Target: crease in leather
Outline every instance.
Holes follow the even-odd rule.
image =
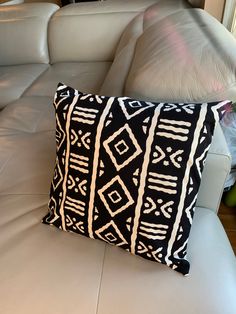
[[[129,72],[132,66],[132,62],[136,47],[137,40],[142,33],[143,31],[143,26],[142,29],[139,33],[135,34],[131,34],[129,39],[127,43],[121,47],[120,46],[124,37],[126,32],[129,32],[129,28],[135,27],[131,24],[136,20],[138,21],[135,23],[139,23],[139,20],[141,16],[142,18],[142,23],[143,25],[144,12],[139,13],[134,19],[129,22],[124,31],[120,39],[116,49],[113,62],[106,76],[100,89],[100,93],[104,94],[103,90],[105,90],[109,89],[109,85],[110,75],[112,76],[112,74],[113,68],[117,66],[116,61],[117,59],[119,64],[119,59],[122,55],[122,53],[126,50],[124,49],[132,50],[130,54],[129,55],[129,65],[128,65],[123,77],[122,76],[123,81],[123,85],[121,88],[121,93],[117,91],[116,96],[120,94],[122,94],[120,96],[124,95],[125,86],[127,78],[129,74]],[[109,95],[109,92],[105,92],[106,95]],[[108,88],[107,89],[107,84],[108,84]],[[126,52],[126,56],[127,58],[127,54]],[[108,83],[107,82],[108,79]]]
[[[46,196],[49,194],[47,193],[36,193],[38,194],[34,193],[26,193],[28,194],[24,193],[0,193],[0,197],[5,196]]]
[[[38,97],[53,97],[54,95],[53,90],[56,90],[56,87],[59,81],[64,81],[69,87],[72,83],[71,81],[75,80],[77,88],[83,91],[91,92],[92,89],[95,94],[99,89],[111,66],[112,62],[108,61],[80,61],[60,61],[52,62],[46,71],[34,81],[32,85],[28,87],[23,96],[26,97]],[[67,71],[73,67],[73,74],[68,76],[68,72],[63,72],[63,67],[67,67]],[[53,83],[54,87],[48,90],[48,86],[50,86],[50,78]],[[87,85],[87,87],[79,88],[79,82],[83,85]],[[59,79],[55,80],[53,79],[59,76]],[[83,75],[85,75],[85,79],[82,80]],[[64,73],[64,79],[61,77]],[[91,77],[88,81],[87,77]],[[95,71],[93,66],[93,65],[95,65]],[[75,74],[75,68],[77,72]],[[91,67],[93,69],[91,72]],[[97,89],[97,84],[99,86]],[[46,83],[43,81],[46,80]],[[90,87],[88,88],[88,84]],[[97,91],[93,90],[96,89]],[[49,52],[50,55],[50,49]]]
[[[8,104],[12,104],[13,103],[17,100],[21,98],[28,89],[44,72],[48,70],[50,64],[46,63],[35,63],[31,64],[15,64],[12,66],[16,68],[20,68],[24,65],[28,67],[32,66],[36,66],[38,67],[34,68],[35,73],[29,73],[29,69],[22,69],[24,76],[24,82],[26,78],[30,79],[30,82],[28,82],[22,85],[23,84],[18,84],[16,88],[16,89],[21,91],[17,92],[17,98],[15,98],[5,102],[1,105],[1,102],[0,105],[1,109],[4,109]],[[4,76],[9,77],[7,76],[12,75],[11,70],[10,72],[6,72],[3,74],[0,73],[0,81],[2,81]],[[7,65],[0,65],[0,69],[5,68],[7,69],[11,66]],[[42,71],[42,73],[40,69],[42,68],[41,66],[45,67]],[[39,67],[39,70],[35,70]]]
[[[99,285],[97,299],[96,310],[96,314],[98,314],[99,308],[100,296],[102,288],[103,277],[104,269],[105,261],[107,246],[107,244],[105,244],[103,258],[101,270],[100,280],[99,281]]]
[[[28,237],[29,230],[32,229],[32,233],[33,231],[33,230],[38,223],[34,223],[36,222],[33,223],[27,227],[13,235],[11,233],[11,237],[6,240],[5,240],[3,245],[0,244],[1,256],[0,258],[5,256],[3,255],[6,254],[10,251],[14,251],[14,248],[19,246],[24,240],[24,239]],[[20,241],[19,238],[19,234],[20,232]],[[2,229],[2,226],[1,227]]]
[[[236,81],[235,81],[230,85],[224,86],[219,90],[221,91],[213,92],[212,92],[201,97],[206,98],[208,98],[213,97],[218,95],[220,96],[222,92],[225,92],[223,91],[228,90],[232,88],[236,87]],[[236,94],[236,91],[235,92]]]
[[[144,31],[144,21],[145,11],[142,15],[142,31],[136,39],[135,46],[133,52],[133,57],[129,67],[129,72],[128,70],[127,75],[124,83],[123,90],[123,94],[125,93],[126,87],[126,83],[129,76],[130,71],[132,68],[135,57],[136,52],[136,48],[138,41],[138,40],[143,33]]]
[[[21,130],[13,128],[4,128],[4,130],[14,131],[12,132],[7,134],[3,134],[4,137],[8,136],[9,137],[13,135],[15,136],[19,136],[29,134],[27,135],[33,134],[37,134],[49,132],[50,133],[55,133],[55,132],[54,128],[53,130],[47,130],[49,129],[45,130],[33,131],[32,132],[28,131],[28,132],[25,130]],[[2,136],[0,133],[0,140]],[[1,127],[0,130],[1,132]]]
[[[124,80],[124,84],[122,88],[122,95],[124,95],[125,91],[126,84],[127,78],[129,75],[130,69],[132,68],[134,57],[136,51],[136,47],[138,39],[142,34],[143,33],[144,19],[144,12],[142,12],[137,16],[136,17],[137,19],[142,16],[142,28],[141,32],[137,35],[130,38],[129,42],[133,42],[132,43],[134,46],[132,50],[132,57],[130,59],[129,65],[127,71],[126,70],[126,75]],[[118,43],[117,50],[119,50],[119,54],[121,53],[122,49],[119,49],[119,45]],[[126,46],[130,45],[129,44],[128,42]],[[116,57],[116,53],[114,59],[114,61]],[[123,50],[125,47],[124,45]],[[104,81],[105,82],[106,78]],[[103,89],[103,84],[102,87]]]
[[[28,16],[20,18],[13,18],[0,20],[0,24],[3,23],[8,22],[6,23],[12,22],[16,22],[28,20],[32,20],[31,19],[35,21],[36,20],[42,20],[40,21],[48,20],[48,17],[46,16],[40,16],[34,15],[36,16],[31,15],[33,16]]]
[[[136,45],[139,37],[140,37],[143,32],[144,28],[143,29],[144,25],[144,13],[140,14],[142,15],[142,32],[136,37],[133,39],[135,40],[134,47],[132,54],[131,61],[129,65],[129,67],[126,73],[127,73],[126,77],[125,78],[123,87],[122,92],[123,96],[124,95],[126,83],[127,78],[129,74],[130,70],[132,67],[133,62],[136,49]]]
[[[45,131],[45,130],[37,131],[37,128],[40,123],[42,118],[45,114],[45,112],[43,111],[41,112],[40,112],[37,122],[33,124],[33,128],[30,130],[20,129],[13,127],[7,128],[9,127],[5,127],[2,129],[12,131],[17,131],[23,133],[31,133],[29,134],[35,133],[39,133]],[[10,135],[16,135],[17,133],[18,132],[14,133],[15,132],[8,134]],[[2,131],[0,126],[0,132]],[[50,130],[47,130],[47,131],[51,131]],[[55,130],[51,130],[52,131],[53,131]],[[1,132],[0,135],[1,137]]]
[[[226,153],[214,152],[209,151],[208,154],[209,155],[214,155],[222,157],[222,156],[227,158],[227,159],[231,160],[230,156],[227,154]]]
[[[14,154],[14,152],[12,152],[12,153],[3,164],[1,168],[0,169],[0,175],[3,170],[4,172],[4,170],[12,158]]]
[[[144,30],[146,31],[148,28],[153,26],[154,24],[159,23],[163,23],[163,20],[167,18],[167,19],[171,17],[172,16],[177,15],[175,14],[180,13],[184,10],[189,10],[192,8],[179,8],[179,9],[162,17],[156,21],[154,19],[153,23],[150,24],[146,26],[144,24],[143,29]],[[150,9],[151,7],[149,7],[145,12],[146,14]],[[155,3],[154,5],[152,7],[155,7]],[[145,19],[144,20],[145,22]]]
[[[54,16],[53,19],[59,19],[64,17],[69,18],[67,17],[72,17],[87,16],[91,16],[95,15],[93,16],[108,15],[110,14],[115,15],[120,15],[125,13],[130,14],[130,13],[132,14],[136,14],[142,12],[142,9],[141,11],[137,10],[139,11],[121,11],[115,12],[117,11],[111,12],[107,12],[91,13],[86,13],[72,14],[64,15]]]
[[[130,63],[129,70],[127,71],[127,75],[125,80],[124,82],[123,91],[123,95],[126,94],[126,86],[127,80],[129,77],[130,70],[132,69],[134,60],[135,58],[136,51],[136,47],[138,42],[138,40],[143,33],[144,31],[144,20],[145,12],[143,12],[142,15],[142,32],[140,32],[140,33],[135,39],[135,46],[133,50],[133,56]]]
[[[49,64],[49,67],[39,74],[32,82],[28,87],[27,85],[27,87],[24,91],[19,98],[23,97],[21,96],[25,97],[25,94],[32,86],[45,72],[49,70],[50,66],[50,63],[49,62],[44,64]],[[49,56],[48,60],[50,60],[50,53],[48,48],[47,47],[48,51],[48,58]]]
[[[29,210],[23,213],[19,214],[19,216],[17,216],[8,221],[3,223],[2,225],[0,221],[0,227],[3,228],[8,227],[8,225],[12,224],[10,223],[14,223],[18,220],[25,217],[29,214],[33,214],[32,213],[41,209],[44,207],[47,207],[47,203],[40,205]],[[21,193],[20,195],[22,195]]]
[[[27,234],[28,237],[29,230],[34,228],[38,225],[41,224],[40,219],[40,218],[37,218],[37,212],[39,217],[41,217],[42,214],[41,213],[43,206],[43,205],[29,211],[26,213],[14,219],[9,223],[2,225],[0,230],[1,234],[1,237],[4,237],[4,240],[3,244],[0,244],[1,254],[2,257],[4,253],[4,252],[8,252],[10,249],[12,252],[12,247],[18,246],[23,242],[26,235],[23,234]],[[8,233],[7,230],[11,224],[16,224],[16,222],[22,220],[22,218],[25,223],[19,223],[17,224],[18,228],[16,229],[15,227],[14,232]],[[28,216],[28,214],[31,219],[27,221],[24,219]],[[34,217],[33,218],[32,213],[36,213]],[[20,235],[20,241],[19,238],[19,233]],[[3,235],[4,232],[4,236]]]

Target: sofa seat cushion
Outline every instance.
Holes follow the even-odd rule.
[[[21,193],[32,194],[48,193],[52,176],[52,169],[55,158],[55,116],[53,104],[53,99],[50,97],[33,97],[23,97],[10,104],[1,111],[0,116],[0,194],[4,193],[17,194]]]
[[[27,97],[22,97],[15,101],[11,103],[2,110],[0,116],[0,135],[7,134],[15,134],[19,131],[25,133],[33,133],[47,131],[51,130],[55,130],[55,112],[53,104],[53,97],[43,96],[31,96]]]
[[[235,256],[230,245],[222,226],[217,216],[211,210],[204,208],[196,208],[196,211],[190,235],[188,247],[188,257],[191,262],[191,272],[189,277],[184,277],[175,272],[170,272],[165,266],[144,261],[137,257],[134,258],[127,253],[115,247],[107,247],[104,262],[98,310],[97,314],[109,314],[112,307],[112,314],[128,314],[132,313],[139,314],[147,313],[152,314],[171,314],[175,313],[188,314],[232,314],[236,313],[236,300],[235,296],[236,286],[236,277]]]
[[[17,131],[10,129],[0,129],[0,194],[48,194],[50,186],[50,182],[52,178],[56,147],[55,146],[55,131],[45,131],[33,133],[29,133]]]
[[[0,211],[1,215],[0,230],[0,265],[1,269],[0,280],[0,293],[1,297],[0,312],[6,314],[28,314],[32,313],[37,314],[47,313],[54,314],[63,314],[67,313],[74,314],[80,313],[87,314],[95,314],[96,310],[103,262],[105,245],[101,242],[95,241],[82,237],[75,237],[41,224],[41,218],[47,210],[48,195],[37,196],[33,195],[21,196],[12,195],[10,196],[0,196]]]
[[[111,62],[70,62],[58,63],[52,65],[39,79],[34,82],[30,88],[26,91],[25,96],[54,96],[55,91],[58,83],[60,81],[68,85],[74,86],[81,90],[93,93],[98,93],[101,85],[110,67]]]
[[[50,66],[46,64],[24,64],[26,65],[4,66],[0,66],[0,108],[5,107],[9,103],[19,98],[23,93],[35,80],[39,76]]]
[[[236,302],[234,292],[236,288],[236,278],[235,259],[222,227],[216,215],[208,209],[202,208],[197,208],[189,243],[189,258],[192,264],[191,276],[184,277],[177,273],[169,271],[164,265],[158,264],[133,256],[117,247],[111,247],[98,240],[93,240],[77,235],[72,235],[41,224],[41,219],[47,212],[48,195],[1,195],[0,200],[0,264],[2,271],[0,275],[1,282],[0,289],[1,298],[0,312],[6,314],[31,314],[34,304],[34,314],[48,313],[53,314],[77,313],[90,314],[110,314],[112,309],[113,314],[147,313],[152,314],[174,314],[178,308],[178,313],[187,314],[206,314],[210,313],[219,314],[225,313],[232,314],[236,313]]]

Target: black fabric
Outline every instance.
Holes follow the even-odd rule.
[[[180,104],[154,103],[134,100],[126,97],[106,97],[81,93],[60,83],[55,96],[57,156],[54,177],[52,181],[48,215],[43,219],[43,223],[52,224],[63,230],[79,233],[88,237],[102,240],[147,259],[165,264],[186,275],[189,271],[189,262],[185,259],[187,244],[204,163],[211,141],[216,121],[218,120],[225,102],[202,104]]]

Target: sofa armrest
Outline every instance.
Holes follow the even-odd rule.
[[[220,124],[216,128],[212,143],[207,157],[205,167],[202,175],[202,179],[199,192],[196,206],[209,208],[217,212],[218,210],[226,179],[229,173],[231,166],[231,158]]]

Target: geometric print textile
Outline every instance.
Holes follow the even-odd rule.
[[[186,258],[186,250],[204,163],[210,146],[215,125],[218,121],[227,102],[204,103],[200,104],[184,103],[157,103],[134,100],[127,97],[108,97],[82,93],[63,84],[59,84],[54,100],[56,116],[56,136],[57,152],[54,175],[52,180],[48,214],[43,218],[43,222],[57,227],[65,231],[77,233],[95,239],[99,239],[122,248],[146,259],[162,263],[185,275],[189,273],[190,265]]]

